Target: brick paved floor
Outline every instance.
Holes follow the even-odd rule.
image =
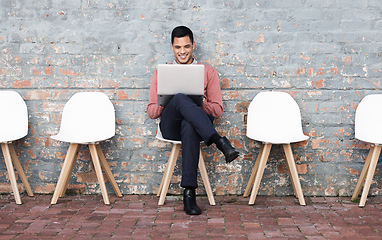
[[[307,206],[299,206],[297,200],[293,197],[270,197],[258,196],[255,205],[248,206],[248,199],[241,196],[216,196],[217,206],[209,206],[207,197],[198,197],[198,202],[203,211],[202,215],[196,216],[189,216],[184,213],[181,198],[177,196],[170,196],[166,201],[164,206],[158,207],[156,195],[126,195],[122,198],[111,196],[112,205],[104,206],[101,195],[93,195],[67,196],[59,200],[57,205],[50,205],[51,195],[38,195],[34,197],[22,196],[23,205],[16,205],[12,195],[0,195],[0,239],[140,239],[183,239],[187,238],[198,239],[290,239],[382,239],[382,197],[369,197],[365,208],[360,208],[347,197],[342,198],[334,197],[306,197]]]

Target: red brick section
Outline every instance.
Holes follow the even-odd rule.
[[[216,196],[217,206],[209,206],[207,197],[198,197],[199,204],[203,211],[202,216],[189,216],[184,213],[181,198],[176,196],[166,200],[165,206],[157,207],[157,197],[153,195],[125,195],[122,199],[111,196],[111,206],[104,205],[101,195],[86,195],[68,196],[59,200],[58,205],[50,205],[51,195],[38,195],[32,198],[22,195],[23,205],[16,205],[12,195],[0,195],[0,239],[130,239],[239,239],[371,239],[382,239],[382,197],[369,197],[365,207],[360,209],[356,203],[350,202],[350,198],[328,197],[306,198],[308,206],[300,206],[294,197],[270,197],[258,196],[255,205],[248,206],[248,199],[240,196]]]

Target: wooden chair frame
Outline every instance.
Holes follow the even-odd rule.
[[[381,152],[381,145],[376,144],[376,145],[371,147],[364,166],[360,176],[351,200],[354,201],[356,200],[361,190],[362,186],[364,186],[363,190],[359,204],[360,207],[364,207],[366,202],[368,193],[370,189],[370,187],[375,171],[378,161],[379,156]]]
[[[252,188],[252,190],[249,202],[250,206],[254,204],[257,195],[261,180],[263,175],[272,145],[271,143],[264,143],[261,147],[246,188],[244,193],[244,197],[248,197]],[[291,178],[292,185],[296,196],[297,196],[300,205],[306,205],[298,175],[297,169],[295,163],[292,150],[290,144],[282,144],[283,149],[286,157],[288,172]]]
[[[108,206],[110,203],[104,179],[102,172],[102,168],[105,172],[107,177],[113,188],[115,192],[118,197],[123,197],[109,166],[99,144],[95,144],[91,143],[93,144],[88,144],[92,159],[93,164],[101,190],[104,202]],[[81,144],[71,143],[68,150],[57,184],[53,197],[50,204],[56,204],[59,197],[63,197],[68,186],[70,178],[70,176],[73,171],[75,163]]]
[[[158,195],[159,199],[158,205],[163,205],[166,197],[170,182],[180,150],[181,146],[181,144],[177,143],[173,143],[173,145],[169,159],[164,172],[160,186],[158,190],[157,197]],[[200,149],[199,160],[199,168],[202,178],[207,194],[210,205],[216,205],[212,191],[212,190],[208,177],[204,161],[201,150]]]
[[[19,191],[17,185],[17,179],[15,174],[14,167],[15,167],[28,195],[29,196],[33,197],[34,196],[25,174],[15,151],[12,143],[1,143],[2,153],[3,151],[4,158],[8,173],[8,176],[10,180],[16,203],[17,204],[22,204],[22,203]]]

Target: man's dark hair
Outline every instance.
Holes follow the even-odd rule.
[[[187,36],[189,36],[190,39],[192,43],[194,42],[193,35],[192,31],[187,27],[185,26],[178,26],[173,29],[171,36],[171,42],[173,45],[174,39],[175,38],[179,38]]]

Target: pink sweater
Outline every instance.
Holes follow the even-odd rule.
[[[204,96],[203,104],[201,108],[202,108],[204,112],[213,116],[216,118],[220,118],[223,112],[223,108],[221,92],[220,85],[217,72],[214,68],[208,65],[204,64],[205,66]],[[147,111],[148,115],[151,119],[155,119],[160,117],[163,107],[157,104],[157,69],[152,77],[149,95],[149,102],[147,106]],[[202,64],[201,62],[197,64]]]

